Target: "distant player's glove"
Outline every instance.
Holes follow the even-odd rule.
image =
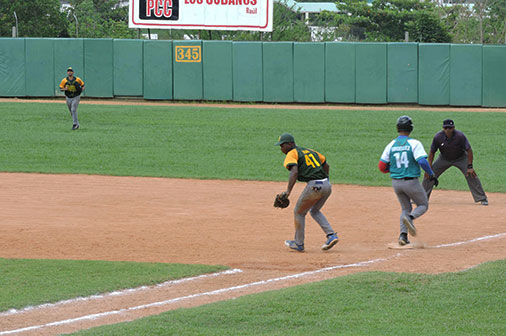
[[[82,92],[82,88],[79,82],[76,81],[74,85],[75,87],[75,93],[76,95],[80,95]]]
[[[439,182],[436,176],[434,175],[430,176],[429,179],[430,181],[434,182],[434,186],[437,187],[439,184]]]
[[[273,206],[277,208],[285,208],[289,206],[290,202],[288,198],[288,196],[284,191],[283,193],[277,194],[275,198],[275,200]]]

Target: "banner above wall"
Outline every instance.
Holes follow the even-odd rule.
[[[129,0],[129,28],[177,29],[216,30],[240,30],[263,31],[268,32],[272,31],[273,11],[273,0]]]

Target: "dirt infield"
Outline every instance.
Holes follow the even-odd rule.
[[[119,177],[84,175],[59,175],[0,173],[2,205],[0,236],[0,258],[28,258],[122,260],[146,262],[221,264],[230,266],[234,272],[115,295],[77,300],[23,310],[0,313],[0,334],[19,335],[53,335],[137,318],[181,307],[187,307],[354,273],[373,270],[434,273],[464,270],[486,261],[506,258],[504,219],[506,215],[506,194],[489,194],[490,206],[474,205],[470,192],[434,190],[428,213],[416,222],[419,233],[418,243],[426,246],[422,249],[392,250],[386,247],[398,237],[399,205],[391,188],[334,185],[333,193],[323,210],[342,239],[331,251],[320,251],[324,236],[317,224],[308,216],[306,227],[306,253],[288,252],[282,242],[293,237],[292,207],[282,210],[272,208],[273,195],[285,189],[287,183]],[[299,183],[294,190],[293,200],[302,191]]]

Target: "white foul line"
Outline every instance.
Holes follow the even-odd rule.
[[[76,302],[82,302],[110,297],[116,297],[137,292],[156,288],[160,288],[182,283],[193,281],[205,278],[208,278],[244,272],[239,269],[232,269],[215,273],[207,274],[203,274],[198,276],[168,281],[151,286],[143,286],[117,291],[85,297],[79,297],[67,300],[63,300],[58,302],[44,304],[36,306],[29,306],[22,309],[12,309],[0,313],[0,317],[18,314],[37,309],[43,309]]]
[[[297,278],[322,272],[337,269],[343,268],[367,266],[368,265],[380,261],[384,261],[388,259],[381,258],[352,264],[340,265],[325,268],[314,271],[310,271],[272,279],[264,280],[247,284],[201,293],[195,294],[158,302],[122,309],[95,314],[88,315],[76,318],[53,322],[47,324],[34,326],[13,330],[0,332],[0,335],[5,335],[28,331],[48,327],[68,324],[80,321],[95,319],[101,317],[129,312],[152,307],[160,306],[188,299],[205,296],[210,296],[232,291],[279,281]]]
[[[293,279],[328,271],[339,269],[355,267],[364,267],[374,263],[386,261],[402,254],[398,253],[388,258],[381,258],[350,264],[332,266],[316,270],[265,280],[255,282],[247,284],[220,289],[208,292],[200,293],[162,301],[116,310],[95,314],[86,315],[81,317],[59,321],[18,329],[0,332],[0,335],[7,335],[49,327],[63,325],[86,320],[90,320],[106,316],[115,315],[153,307],[161,306],[188,299],[206,296],[211,296],[255,286],[264,285],[270,283]],[[434,246],[434,248],[451,247],[469,243],[506,236],[506,233],[486,236],[459,242]]]
[[[496,238],[506,235],[506,233],[500,233],[500,234],[485,236],[473,239],[467,241],[463,241],[454,243],[444,244],[439,245],[432,247],[434,248],[451,247],[469,243]]]

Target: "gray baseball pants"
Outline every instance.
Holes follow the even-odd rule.
[[[308,211],[309,211],[314,220],[320,225],[325,234],[331,234],[335,232],[330,225],[328,221],[321,211],[320,211],[332,192],[332,187],[328,179],[309,181],[300,196],[294,209],[295,238],[295,242],[300,245],[304,244],[305,230],[305,218]]]
[[[472,177],[466,175],[467,171],[467,166],[468,162],[467,157],[467,153],[461,157],[455,160],[449,160],[445,158],[441,155],[436,159],[432,166],[435,176],[438,177],[443,174],[446,170],[452,166],[457,167],[464,175],[475,202],[479,202],[488,199],[484,191],[480,180],[478,176]],[[423,179],[423,186],[427,194],[427,197],[430,198],[430,195],[434,186],[434,182],[433,182],[428,179]]]
[[[73,125],[79,125],[78,118],[78,114],[77,110],[80,100],[80,95],[72,98],[66,97],[66,102],[69,110],[72,117],[73,123]]]
[[[400,218],[400,233],[408,233],[407,227],[403,224],[402,217],[410,215],[416,218],[422,216],[428,209],[428,198],[422,186],[417,178],[407,180],[403,179],[392,179],[392,185],[401,206],[402,210]],[[412,199],[417,206],[413,211],[411,201]]]

